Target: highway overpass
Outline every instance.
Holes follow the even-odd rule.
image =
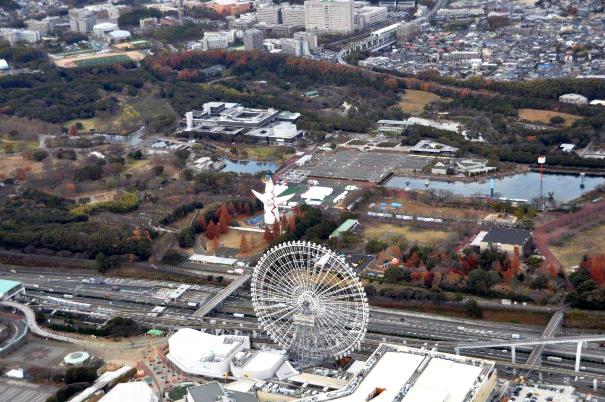
[[[244,274],[232,281],[227,287],[223,288],[220,292],[213,296],[210,300],[203,304],[203,306],[194,313],[194,316],[199,317],[204,317],[209,313],[215,308],[222,303],[238,289],[243,285],[251,278],[251,274]]]

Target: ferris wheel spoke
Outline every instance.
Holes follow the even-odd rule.
[[[319,286],[326,282],[326,278],[327,280],[329,274],[333,274],[333,272],[324,265],[324,267],[320,267],[320,274],[318,282],[317,280],[318,286]],[[333,262],[333,256],[329,255],[331,256],[328,259],[327,264],[329,264],[332,260]]]
[[[326,295],[329,295],[334,294],[335,290],[337,292],[348,288],[352,286],[353,286],[350,282],[350,278],[343,278],[339,280],[339,281],[324,289],[319,293],[318,292],[318,297],[322,297]],[[340,287],[340,284],[345,283],[346,283],[349,282],[345,287]]]
[[[324,325],[321,331],[318,331],[320,335],[324,338],[328,346],[334,347],[339,345],[341,341],[335,331],[331,330],[332,328],[336,327],[337,330],[339,325],[335,325],[333,319],[328,320],[322,317],[318,320]]]
[[[291,306],[287,306],[285,307],[281,307],[277,309],[270,312],[264,311],[266,310],[261,310],[262,318],[267,319],[273,317],[279,317],[275,319],[277,320],[281,320],[297,311],[298,307]]]
[[[290,289],[294,289],[297,285],[295,279],[289,273],[290,267],[288,261],[282,264],[277,264],[281,261],[278,259],[275,264],[275,274],[280,282],[285,282],[285,285]]]
[[[298,289],[305,291],[306,287],[305,281],[300,269],[296,254],[289,258],[289,268],[288,273],[292,278]]]
[[[305,291],[310,291],[309,283],[308,279],[309,267],[306,258],[307,254],[303,252],[293,253],[292,258],[292,264],[293,268],[291,273],[296,277],[300,287]]]
[[[330,307],[326,308],[329,313],[330,320],[334,319],[335,325],[342,325],[343,328],[348,325],[355,325],[355,320],[358,316],[357,312],[353,310],[341,310]]]
[[[265,283],[264,285],[263,283],[263,290],[268,290],[271,292],[270,295],[278,295],[283,298],[287,300],[292,300],[292,295],[287,286],[279,287],[269,283]]]

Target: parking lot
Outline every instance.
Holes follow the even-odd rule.
[[[310,171],[310,176],[363,181],[378,183],[384,180],[391,173],[397,170],[422,170],[430,161],[431,159],[417,156],[385,152],[362,152],[354,150],[338,150],[337,152],[318,155],[314,156],[313,158],[305,168]]]

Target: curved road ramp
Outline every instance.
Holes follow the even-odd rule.
[[[46,330],[39,326],[35,318],[35,313],[30,307],[23,304],[12,301],[6,300],[0,303],[0,305],[13,308],[20,311],[25,316],[27,325],[33,334],[44,338],[64,342],[73,343],[77,343],[81,342],[80,340],[53,333]]]

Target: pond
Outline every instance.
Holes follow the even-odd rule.
[[[233,160],[226,158],[221,158],[221,161],[226,165],[220,172],[232,172],[240,174],[241,173],[255,174],[260,172],[264,172],[273,173],[279,168],[279,164],[272,162],[266,162],[250,160]]]
[[[598,186],[605,184],[605,177],[589,176],[584,176],[584,188],[581,188],[582,179],[580,175],[557,174],[544,174],[543,189],[543,195],[547,197],[549,192],[553,192],[555,200],[562,202],[567,202],[577,198],[584,193],[593,190]],[[540,174],[536,172],[528,172],[494,179],[494,191],[496,196],[511,199],[521,199],[529,201],[540,196]],[[450,182],[433,180],[429,182],[428,189],[447,190],[455,194],[466,196],[473,195],[490,196],[490,180],[486,177],[484,181],[478,182],[462,182],[458,181]],[[385,187],[396,189],[426,189],[425,179],[409,177],[394,176],[385,183]]]

